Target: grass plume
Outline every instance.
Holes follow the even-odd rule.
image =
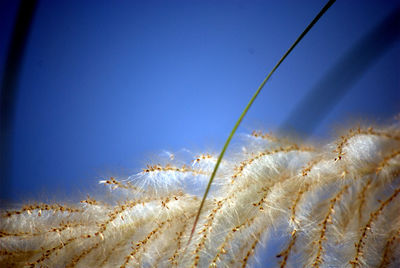
[[[19,209],[2,211],[0,229],[0,267],[7,267],[185,267],[245,267],[256,263],[257,256],[272,255],[276,260],[268,266],[291,267],[295,266],[318,267],[396,267],[400,262],[399,245],[400,211],[400,128],[397,122],[390,126],[353,128],[343,133],[335,140],[322,146],[303,145],[257,132],[242,136],[243,142],[224,159],[209,198],[204,204],[204,210],[185,255],[184,249],[190,238],[191,228],[200,200],[197,195],[189,193],[188,185],[207,182],[217,157],[208,153],[196,156],[183,167],[178,166],[176,160],[165,166],[151,165],[129,178],[108,178],[99,182],[110,191],[110,197],[89,197],[78,204],[28,204]],[[263,252],[262,245],[274,242],[273,233],[282,233],[282,245],[274,252]]]

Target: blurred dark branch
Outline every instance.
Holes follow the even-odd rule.
[[[0,202],[6,201],[9,197],[9,193],[10,187],[9,180],[11,176],[12,152],[13,125],[15,105],[15,100],[17,95],[18,79],[20,73],[20,69],[30,29],[31,24],[37,4],[37,0],[22,0],[20,4],[9,47],[3,75],[2,79],[0,101]]]
[[[364,36],[339,59],[339,60],[315,86],[306,95],[292,111],[288,117],[281,125],[279,132],[287,132],[294,131],[305,137],[311,135],[316,128],[339,101],[344,97],[346,93],[357,80],[361,78],[362,74],[378,60],[400,37],[400,7],[398,7],[380,23]]]

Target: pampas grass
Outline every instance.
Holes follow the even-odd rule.
[[[208,180],[217,156],[207,153],[194,156],[191,162],[178,166],[179,161],[175,159],[169,164],[148,166],[143,171],[128,178],[107,178],[99,182],[109,190],[109,197],[89,198],[74,205],[50,204],[28,204],[18,210],[2,211],[0,233],[1,267],[175,267],[244,267],[255,263],[258,252],[275,256],[276,262],[269,266],[294,267],[397,267],[400,263],[400,179],[400,129],[398,123],[384,127],[360,127],[348,130],[335,140],[322,146],[297,144],[288,140],[257,132],[242,136],[242,141],[224,160],[215,180],[215,184],[205,205],[191,243],[186,247],[193,222],[200,201],[198,195],[187,193],[195,184],[203,184]],[[281,229],[283,245],[272,252],[263,252],[262,245],[274,242],[270,235]]]

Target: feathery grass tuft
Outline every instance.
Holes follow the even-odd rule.
[[[356,128],[343,133],[338,139],[323,146],[304,146],[260,133],[245,136],[243,143],[228,155],[215,179],[216,183],[210,198],[206,201],[192,240],[185,251],[191,232],[191,223],[195,219],[200,200],[198,196],[188,192],[187,183],[191,185],[204,181],[210,174],[210,167],[201,162],[216,161],[211,154],[194,155],[193,160],[184,167],[176,167],[172,164],[165,166],[149,166],[130,178],[109,178],[101,181],[111,194],[107,197],[90,197],[74,205],[48,204],[28,204],[18,210],[2,211],[0,227],[0,267],[7,267],[189,267],[243,267],[255,264],[258,256],[271,255],[277,260],[268,266],[293,267],[397,267],[400,263],[399,245],[400,213],[400,127],[396,122],[393,126]],[[274,243],[273,233],[282,233],[282,245],[273,252],[262,251],[263,244]],[[164,181],[171,177],[177,183],[174,188]]]

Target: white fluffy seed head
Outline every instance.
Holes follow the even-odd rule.
[[[75,205],[51,204],[28,204],[20,209],[2,211],[0,226],[0,266],[127,267],[135,266],[175,267],[231,267],[251,265],[257,262],[275,262],[275,266],[367,267],[396,266],[400,261],[400,144],[400,131],[397,127],[355,129],[347,132],[335,141],[324,146],[303,146],[259,132],[242,136],[242,142],[224,159],[202,213],[192,241],[188,246],[188,240],[201,197],[216,160],[216,154],[193,154],[193,158],[184,163],[174,154],[164,152],[170,164],[154,164],[127,178],[105,178],[99,183],[108,187],[110,196],[86,199]]]

